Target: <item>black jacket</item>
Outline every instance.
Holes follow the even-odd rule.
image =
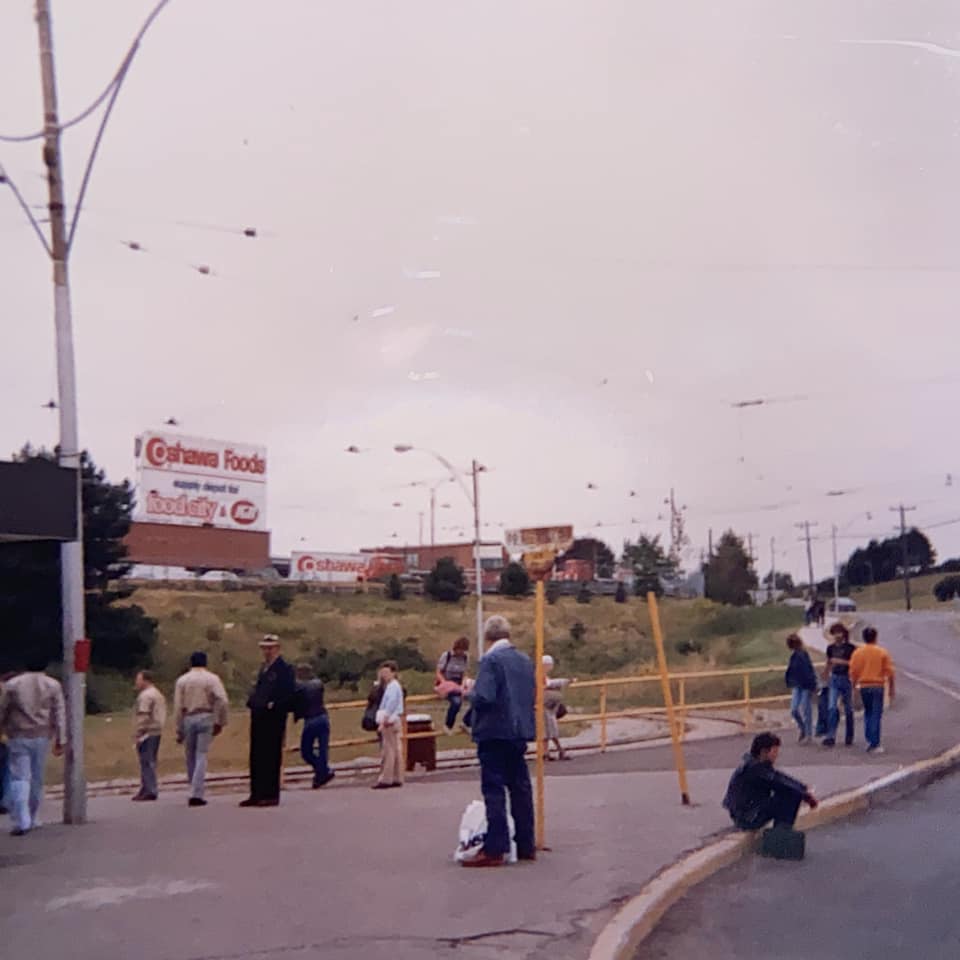
[[[771,797],[776,790],[786,790],[797,793],[803,798],[808,792],[806,785],[775,768],[769,761],[761,762],[748,753],[744,755],[741,765],[734,772],[729,782],[723,805],[728,811],[735,822],[752,822],[757,812]]]
[[[806,650],[800,649],[792,652],[785,675],[785,683],[789,688],[798,687],[804,690],[816,690],[817,686],[816,673],[809,655]]]
[[[278,657],[269,667],[261,669],[254,688],[247,700],[247,707],[255,712],[266,711],[285,714],[292,709],[295,690],[294,670],[282,657]]]
[[[324,699],[324,685],[320,679],[312,679],[303,683],[297,683],[294,701],[294,719],[310,720],[318,717],[327,715]]]

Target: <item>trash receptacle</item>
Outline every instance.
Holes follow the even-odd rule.
[[[413,714],[407,716],[407,735],[406,768],[408,772],[412,771],[417,763],[421,764],[426,770],[431,771],[436,770],[436,738],[433,725],[432,718],[429,714]],[[430,736],[418,736],[410,739],[410,735],[426,733],[435,734]]]

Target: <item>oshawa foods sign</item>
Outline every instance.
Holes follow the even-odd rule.
[[[361,580],[381,579],[393,573],[404,574],[404,558],[380,554],[314,552],[302,552],[294,551],[291,556],[289,579],[319,581],[333,583],[351,583]]]
[[[138,486],[134,520],[194,526],[205,525],[233,529],[257,531],[266,531],[266,493],[267,461],[265,448],[248,445],[151,432],[137,437],[135,446]]]

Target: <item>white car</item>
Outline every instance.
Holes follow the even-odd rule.
[[[853,600],[847,597],[840,597],[835,600],[831,599],[828,604],[827,608],[830,613],[852,613],[857,611],[857,605]]]

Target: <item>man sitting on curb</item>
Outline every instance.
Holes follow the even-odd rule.
[[[731,777],[723,803],[737,828],[743,830],[758,830],[772,820],[775,827],[792,829],[803,801],[815,810],[819,803],[806,785],[774,768],[781,743],[780,737],[768,732],[757,735],[753,740],[749,754],[745,755],[740,765]]]

